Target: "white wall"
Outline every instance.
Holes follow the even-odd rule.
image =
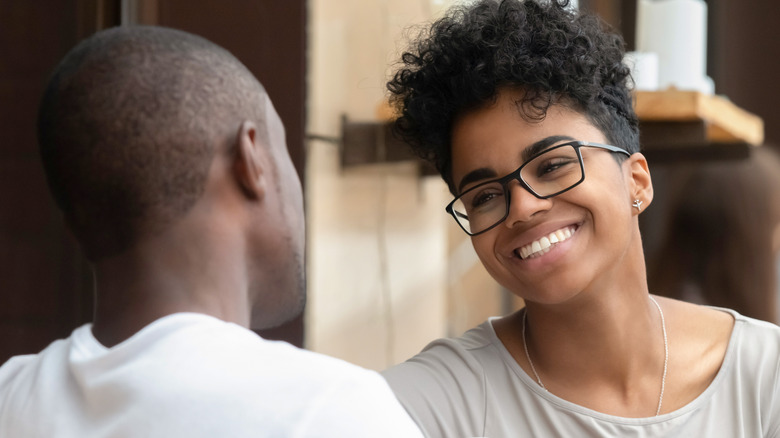
[[[439,177],[420,177],[413,162],[340,168],[338,144],[309,139],[306,170],[309,300],[306,316],[306,348],[379,370],[410,357],[435,338],[459,333],[501,310],[501,294],[478,263],[466,237],[443,211],[451,196]],[[422,23],[439,14],[452,0],[311,0],[309,7],[309,70],[308,135],[339,138],[342,114],[353,120],[375,120],[385,98],[385,82],[403,47],[405,30],[413,23]]]

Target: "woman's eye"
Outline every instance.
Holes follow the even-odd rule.
[[[537,173],[540,177],[545,175],[549,176],[559,170],[575,163],[576,160],[567,159],[563,158],[558,159],[550,160],[539,167]]]
[[[476,208],[483,207],[498,199],[503,196],[503,192],[495,190],[485,190],[475,195],[471,200],[470,205],[472,208]]]
[[[482,194],[474,198],[473,202],[473,206],[479,206],[491,200],[495,195],[496,194],[489,193],[487,194]]]

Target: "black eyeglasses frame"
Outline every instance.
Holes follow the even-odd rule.
[[[621,148],[615,146],[604,144],[585,141],[572,141],[559,144],[539,152],[530,157],[514,171],[502,177],[486,181],[470,188],[454,198],[445,208],[445,211],[452,216],[458,225],[470,236],[475,236],[486,232],[494,228],[503,222],[509,216],[510,198],[510,191],[506,188],[509,181],[516,180],[527,191],[539,199],[547,199],[561,194],[581,184],[585,179],[585,173],[584,164],[580,149],[583,147],[591,147],[603,149],[615,153],[621,153],[630,157],[631,153]],[[567,146],[571,146],[575,149],[578,159],[582,176],[576,183],[560,191],[547,195],[542,196],[537,193],[522,179],[521,172],[525,166],[539,156],[554,150]],[[496,183],[500,183],[502,187],[506,201],[505,212],[504,216],[494,224],[487,228],[476,233],[472,233],[465,228],[458,219],[458,215],[468,220],[466,216],[454,210],[453,206],[463,195],[484,185]]]

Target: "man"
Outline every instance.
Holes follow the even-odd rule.
[[[0,437],[106,437],[110,436],[343,437],[415,437],[421,435],[378,374],[282,343],[263,340],[248,329],[273,327],[300,313],[305,300],[303,259],[304,229],[301,186],[285,146],[284,128],[263,88],[245,67],[228,52],[201,38],[180,31],[151,27],[122,27],[100,32],[75,47],[57,67],[41,102],[38,127],[40,149],[50,188],[65,220],[93,264],[97,297],[94,322],[76,329],[68,339],[56,341],[37,355],[14,357],[0,369]]]

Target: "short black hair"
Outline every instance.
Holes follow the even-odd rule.
[[[639,151],[639,131],[628,82],[630,71],[623,62],[624,42],[620,36],[609,31],[597,17],[579,13],[569,8],[568,1],[552,0],[481,0],[453,8],[421,33],[402,56],[399,67],[388,84],[391,104],[398,114],[394,128],[419,156],[432,162],[455,194],[451,173],[450,135],[454,120],[463,113],[494,102],[501,89],[514,87],[526,91],[517,108],[529,120],[542,120],[551,104],[562,104],[584,114],[605,136],[609,142],[632,153]]]
[[[265,91],[252,74],[230,53],[205,39],[182,31],[152,26],[128,26],[102,31],[85,40],[70,51],[54,71],[41,102],[38,119],[39,148],[51,193],[90,259],[94,260],[123,251],[147,233],[153,233],[187,212],[201,195],[215,152],[233,143],[242,120],[254,120],[263,130]]]

